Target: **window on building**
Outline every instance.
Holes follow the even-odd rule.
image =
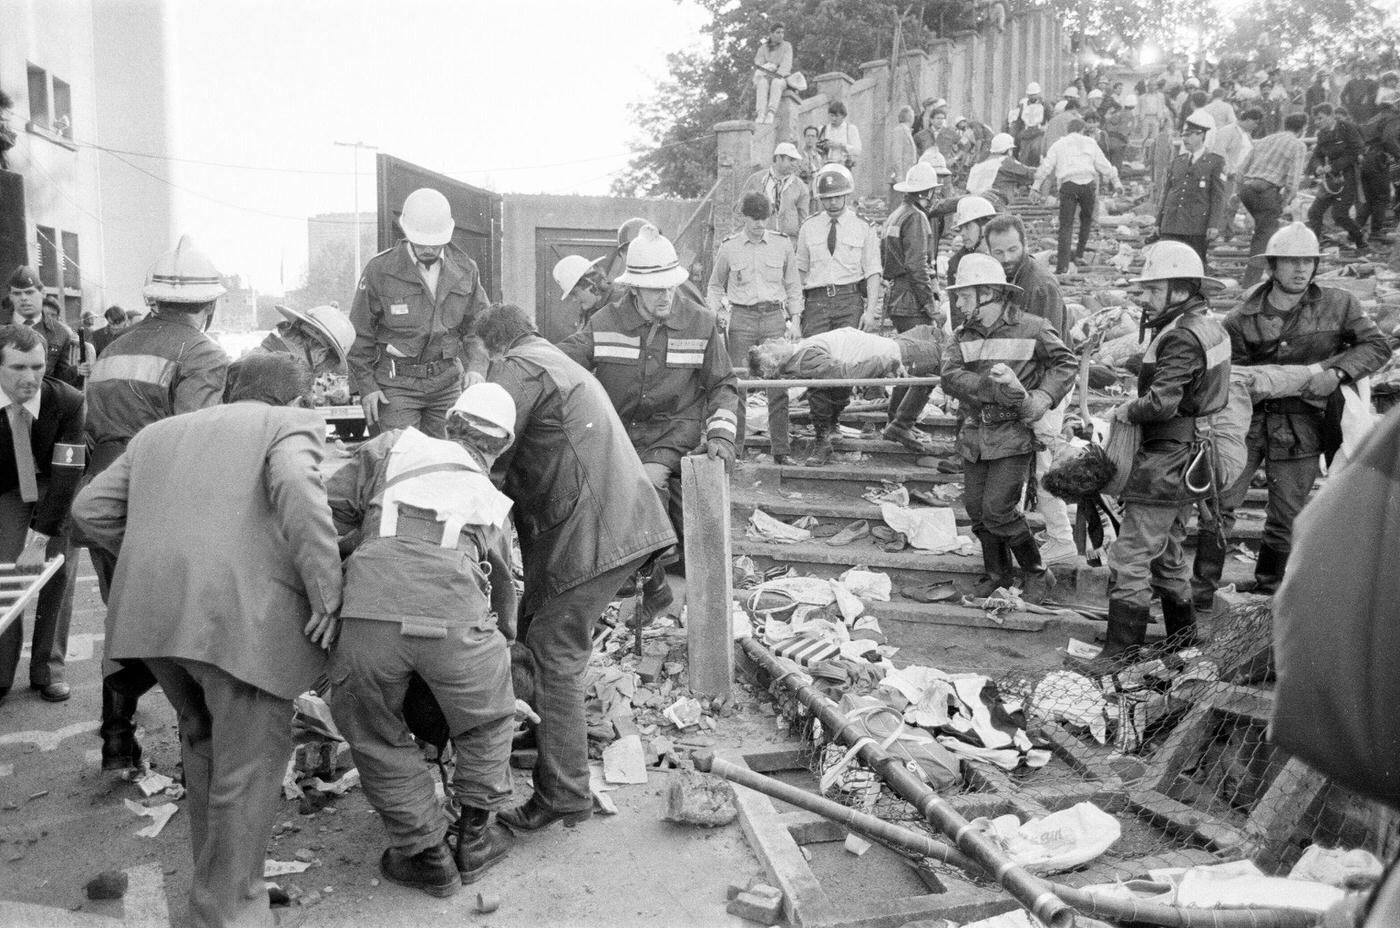
[[[61,232],[62,262],[62,275],[64,289],[68,291],[81,291],[81,273],[79,247],[79,237],[75,232]]]
[[[28,95],[30,122],[35,125],[44,128],[50,128],[49,88],[47,71],[29,63],[28,68]]]
[[[58,239],[54,229],[50,227],[36,226],[39,250],[39,273],[41,281],[45,289],[57,289],[60,285],[61,276],[60,271],[59,254],[57,244]]]
[[[71,97],[71,89],[68,83],[54,76],[52,80],[53,118],[52,127],[55,132],[65,138],[72,138]]]

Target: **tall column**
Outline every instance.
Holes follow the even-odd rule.
[[[755,155],[755,124],[747,119],[721,122],[715,126],[717,141],[717,178],[719,182],[713,198],[714,207],[712,212],[715,242],[719,241],[736,229],[734,211],[743,183],[758,167]]]

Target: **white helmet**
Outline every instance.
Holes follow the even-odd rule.
[[[148,282],[142,291],[146,299],[154,302],[202,304],[215,300],[227,292],[222,283],[221,275],[207,255],[196,248],[190,235],[182,235],[174,249],[160,256],[150,270]]]
[[[1040,84],[1036,82],[1031,82],[1027,84],[1025,92],[1028,96],[1038,95],[1042,93],[1042,89]]]
[[[429,246],[438,246],[450,243],[455,226],[448,201],[442,193],[432,188],[419,188],[408,195],[404,202],[399,222],[408,241],[416,245]]]
[[[1269,258],[1287,257],[1292,258],[1309,258],[1316,259],[1321,257],[1319,242],[1313,231],[1304,222],[1293,222],[1277,230],[1268,241],[1262,257]]]
[[[801,161],[801,154],[795,145],[791,142],[782,142],[775,146],[773,153],[773,158],[775,159],[780,156],[788,157],[795,161]]]
[[[964,254],[957,268],[956,282],[945,287],[950,291],[981,286],[997,286],[1010,291],[1021,292],[1022,288],[1007,282],[1004,269],[1000,262],[991,256],[978,252]]]
[[[679,285],[688,279],[688,271],[680,266],[676,250],[671,242],[653,227],[643,227],[632,242],[627,252],[626,269],[615,281],[619,284],[649,289],[668,289]]]
[[[1173,240],[1165,240],[1154,243],[1144,250],[1145,259],[1141,274],[1132,280],[1133,284],[1176,279],[1197,279],[1204,285],[1223,286],[1223,282],[1205,274],[1202,260],[1196,251],[1185,243]]]
[[[996,210],[992,203],[984,197],[973,195],[963,196],[958,202],[952,224],[955,229],[979,219],[990,217],[996,215]]]
[[[302,323],[317,333],[336,355],[338,362],[344,362],[356,337],[356,332],[353,325],[345,314],[333,306],[323,305],[314,307],[304,313],[283,305],[274,306],[282,316],[290,321]]]
[[[931,147],[924,152],[919,160],[933,167],[936,172],[941,175],[951,175],[952,173],[947,164],[946,158],[935,147]]]
[[[1015,147],[1015,139],[1008,133],[997,133],[991,140],[989,149],[991,154],[1003,154],[1012,151]]]
[[[1078,99],[1080,95],[1080,91],[1078,87],[1074,85],[1070,85],[1063,91],[1063,97]]]
[[[555,281],[561,289],[561,297],[567,297],[572,290],[588,270],[596,266],[603,258],[595,259],[591,261],[580,255],[567,255],[556,263],[552,272]]]
[[[508,441],[513,441],[516,416],[516,405],[510,393],[497,383],[480,382],[466,388],[448,412],[448,419],[454,416],[471,417],[481,420],[503,431]]]
[[[1203,129],[1207,132],[1213,131],[1216,127],[1214,118],[1210,114],[1199,109],[1192,112],[1185,120],[1187,124]]]
[[[926,191],[940,185],[942,181],[935,167],[927,162],[921,161],[916,163],[908,170],[904,181],[892,185],[894,190],[905,193]]]

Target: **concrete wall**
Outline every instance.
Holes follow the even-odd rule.
[[[1039,10],[1010,17],[1003,32],[991,27],[979,32],[966,32],[933,42],[929,49],[907,52],[895,64],[882,59],[862,64],[859,77],[833,72],[808,79],[817,92],[806,99],[786,98],[773,124],[755,124],[744,120],[718,124],[719,185],[715,197],[715,241],[728,232],[730,211],[745,177],[769,162],[774,145],[784,140],[799,143],[804,126],[825,124],[828,102],[839,99],[846,103],[849,118],[861,134],[863,152],[854,174],[858,196],[886,196],[891,178],[888,164],[888,141],[899,107],[908,103],[917,110],[922,99],[942,97],[948,101],[950,116],[965,115],[980,120],[1000,132],[1006,121],[1007,111],[1019,101],[1028,82],[1039,81],[1050,101],[1074,75],[1067,37],[1051,11]]]
[[[504,300],[535,312],[541,304],[542,295],[535,292],[539,269],[536,264],[537,230],[575,230],[596,232],[599,238],[615,239],[617,228],[630,217],[641,217],[650,220],[666,235],[674,239],[699,205],[699,201],[650,198],[628,198],[584,196],[507,194],[503,196],[502,295]],[[695,241],[696,233],[707,230],[709,216],[705,213],[698,217],[678,249],[683,262],[687,263],[697,255],[694,247],[687,249],[686,244]]]

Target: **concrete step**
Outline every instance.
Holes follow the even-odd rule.
[[[843,525],[857,519],[866,519],[877,525],[882,521],[881,508],[877,505],[861,498],[807,495],[796,496],[772,488],[760,487],[737,488],[731,492],[731,507],[736,525],[744,523],[756,507],[785,522],[795,521],[798,517],[810,515],[822,523],[834,523]],[[965,533],[970,520],[963,505],[956,500],[946,504],[953,512],[958,525]],[[1036,532],[1043,528],[1043,520],[1037,512],[1027,513],[1027,521]],[[913,501],[914,508],[932,505],[922,501]]]

